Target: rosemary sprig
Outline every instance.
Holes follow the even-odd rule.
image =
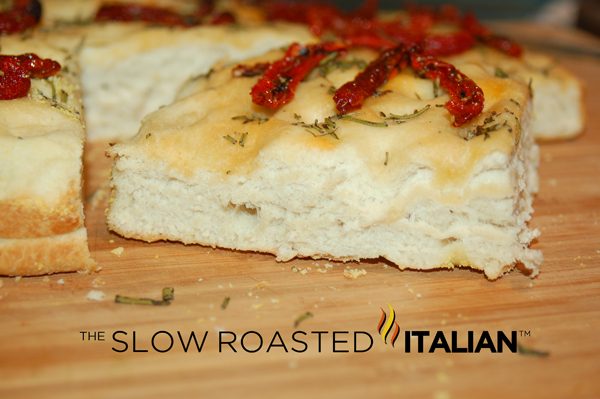
[[[415,118],[423,114],[432,107],[428,104],[426,106],[420,109],[415,109],[412,114],[408,114],[400,115],[392,113],[386,115],[385,113],[381,112],[380,114],[385,120],[399,124]]]
[[[222,303],[221,304],[221,309],[224,310],[226,309],[230,302],[231,298],[228,296],[224,298]]]
[[[309,311],[307,311],[299,316],[294,322],[294,328],[296,328],[304,321],[313,317],[314,317],[313,313]]]
[[[346,120],[357,123],[373,127],[388,127],[388,124],[384,121],[380,122],[367,120],[358,118],[350,114],[347,114],[343,115],[339,115],[338,118],[344,120]]]
[[[241,115],[235,116],[230,119],[234,120],[238,120],[242,122],[242,124],[245,124],[253,122],[260,124],[267,122],[269,119],[268,117],[262,114],[258,113],[253,113],[249,115]]]
[[[157,300],[149,298],[144,298],[132,297],[120,295],[115,295],[115,303],[121,304],[142,305],[161,306],[165,306],[169,305],[174,299],[174,288],[170,287],[166,287],[162,289],[162,300]]]

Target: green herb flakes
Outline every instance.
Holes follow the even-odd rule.
[[[140,305],[161,306],[165,306],[170,305],[174,298],[174,288],[170,287],[166,287],[162,289],[162,300],[158,300],[149,298],[144,298],[132,297],[120,295],[115,295],[115,303],[121,304]]]

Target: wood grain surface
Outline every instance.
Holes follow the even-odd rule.
[[[570,55],[558,58],[584,81],[589,119],[584,135],[573,141],[541,144],[541,189],[535,201],[534,225],[543,232],[535,247],[542,249],[546,258],[540,276],[533,280],[515,271],[497,281],[487,281],[482,274],[466,270],[426,272],[402,271],[382,262],[344,264],[307,260],[277,263],[273,256],[169,243],[148,244],[122,238],[107,231],[104,216],[109,161],[103,155],[104,145],[89,146],[86,151],[87,221],[91,251],[103,270],[95,274],[65,274],[46,277],[0,279],[0,398],[97,398],[304,397],[513,398],[600,398],[600,144],[600,60]],[[545,357],[508,353],[451,354],[443,353],[406,353],[383,343],[375,330],[382,310],[393,305],[401,330],[479,331],[524,330],[531,334],[518,338],[521,345],[550,353]],[[215,336],[221,330],[260,332],[268,340],[277,330],[288,343],[293,330],[365,330],[374,336],[373,348],[365,353],[332,353],[330,336],[323,340],[322,352],[317,351],[315,337],[308,338],[310,349],[303,353],[286,352],[280,348],[254,353],[219,351]],[[150,348],[152,334],[158,331],[210,333],[201,354],[176,347],[165,353],[114,352],[111,334],[118,330],[128,331],[128,345],[135,330],[138,348]],[[159,298],[162,287],[175,287],[175,298],[170,306],[141,306],[114,304],[115,294]],[[82,341],[80,331],[105,331],[107,341]],[[344,276],[346,267],[366,270],[366,275],[353,280]],[[107,297],[101,301],[85,299],[91,289],[103,292]],[[313,315],[294,327],[294,322],[307,311]],[[121,247],[125,250],[119,256],[112,250]],[[226,296],[231,300],[222,308]],[[156,342],[164,348],[166,340]]]

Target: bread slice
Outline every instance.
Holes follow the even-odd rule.
[[[267,25],[258,27],[222,26],[204,26],[188,29],[180,29],[160,27],[150,27],[140,24],[107,23],[94,25],[84,28],[85,36],[80,55],[88,136],[88,140],[121,140],[135,135],[144,116],[160,107],[171,103],[181,85],[192,77],[208,73],[215,64],[242,60],[291,43],[296,40],[311,40],[310,34],[301,27],[283,24]]]
[[[455,65],[479,84],[486,96],[485,110],[473,123],[460,128],[453,128],[449,114],[442,106],[449,97],[435,94],[433,82],[416,77],[410,70],[399,74],[379,90],[382,95],[368,99],[354,120],[334,118],[337,129],[319,133],[311,126],[337,114],[329,89],[352,79],[359,69],[338,69],[323,77],[316,73],[300,85],[293,102],[272,113],[253,105],[248,94],[257,78],[234,78],[228,67],[187,88],[187,95],[148,116],[134,139],[111,148],[115,161],[112,174],[112,197],[107,217],[109,228],[124,236],[148,241],[165,240],[271,253],[282,261],[298,257],[355,260],[384,257],[402,268],[427,270],[463,266],[483,271],[488,278],[496,279],[520,262],[535,276],[542,259],[541,252],[528,247],[538,232],[527,227],[532,211],[532,197],[537,189],[537,149],[531,133],[531,100],[527,84],[495,76],[487,64],[466,61]],[[406,122],[385,127],[366,126],[363,122],[381,120],[381,112],[410,115]],[[255,61],[278,58],[280,51]],[[347,57],[368,57],[361,52]]]
[[[27,97],[11,100],[0,101],[0,215],[0,275],[33,275],[64,271],[89,270],[95,267],[88,250],[81,195],[82,185],[81,173],[84,132],[81,98],[79,90],[77,65],[67,52],[40,38],[5,37],[0,40],[3,55],[34,53],[43,58],[50,58],[60,63],[62,67],[60,74],[46,79],[32,79],[32,85]]]

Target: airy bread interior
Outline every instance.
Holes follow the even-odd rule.
[[[404,124],[383,129],[348,123],[339,126],[339,141],[331,137],[314,137],[289,121],[295,114],[312,121],[334,112],[322,78],[312,78],[300,87],[296,100],[271,116],[269,121],[254,127],[232,125],[231,116],[253,110],[247,93],[250,82],[231,80],[228,69],[217,74],[195,92],[149,116],[134,141],[112,147],[116,159],[112,177],[113,195],[108,215],[109,228],[125,236],[150,241],[165,239],[228,248],[274,253],[280,261],[300,257],[352,260],[383,257],[403,268],[426,269],[463,266],[481,270],[492,280],[521,262],[536,275],[542,254],[528,247],[538,232],[527,227],[532,211],[532,196],[537,188],[537,149],[530,131],[530,106],[526,86],[511,81],[501,90],[493,89],[503,82],[476,65],[464,65],[489,95],[489,107],[483,118],[505,108],[506,126],[490,134],[467,140],[456,136],[458,130],[450,126],[444,110],[434,106],[424,115]],[[406,93],[395,93],[373,99],[363,112],[370,121],[381,107],[410,108],[415,104],[442,103],[444,98],[431,96],[431,83],[406,73],[382,89],[404,87]],[[227,142],[223,136],[236,129],[249,130],[244,147]],[[352,71],[327,78],[333,83],[353,75]],[[202,109],[197,114],[188,113],[192,108]],[[222,104],[214,97],[221,92]]]

